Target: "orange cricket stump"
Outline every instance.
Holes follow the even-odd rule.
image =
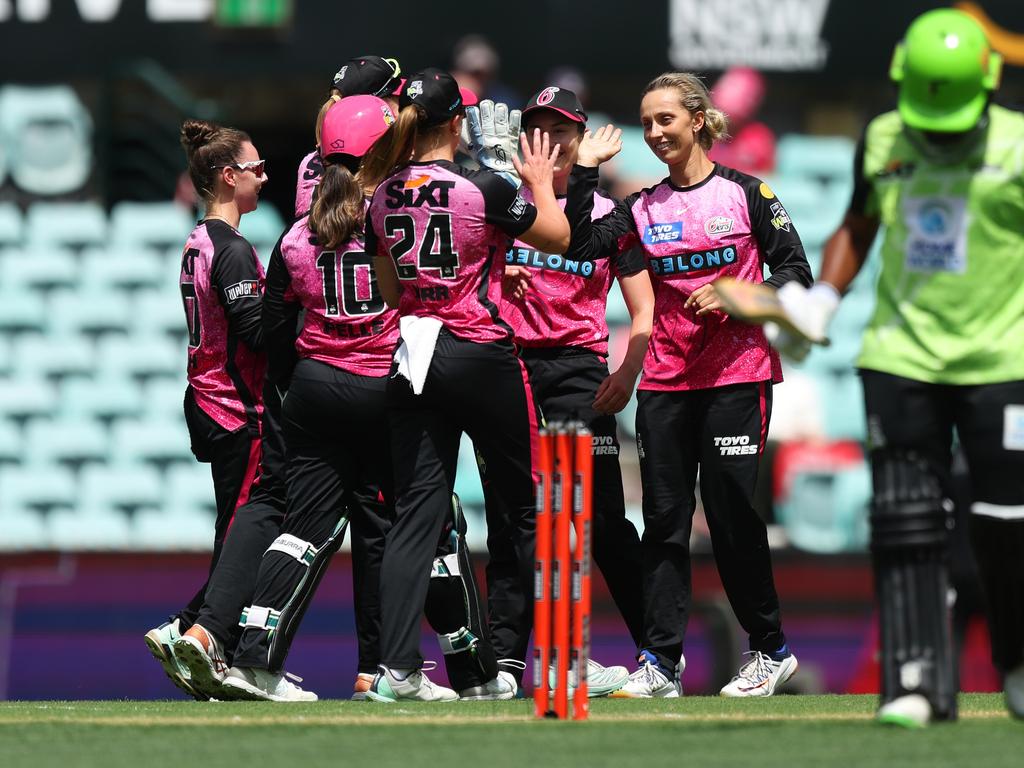
[[[566,719],[568,715],[568,679],[570,642],[571,582],[571,559],[570,532],[573,503],[574,440],[567,428],[563,426],[557,431],[556,442],[555,475],[558,481],[553,487],[554,498],[552,506],[554,529],[554,564],[552,572],[552,600],[554,609],[553,658],[555,670],[555,681],[553,699],[553,711],[556,718]]]
[[[533,671],[535,717],[545,717],[550,710],[549,668],[551,661],[551,630],[552,608],[551,598],[552,512],[552,489],[554,469],[554,436],[548,429],[542,429],[539,434],[539,461],[537,491],[535,582],[535,617]]]
[[[587,671],[590,649],[591,571],[591,554],[593,478],[592,435],[582,424],[575,432],[574,473],[572,519],[576,537],[573,561],[573,602],[572,653],[573,680],[575,684],[573,719],[587,719],[589,714]]]

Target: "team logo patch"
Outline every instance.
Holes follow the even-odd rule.
[[[409,98],[414,100],[423,93],[423,85],[422,80],[415,80],[407,86],[405,91]]]
[[[390,127],[392,125],[396,122],[396,120],[389,106],[384,103],[381,107],[382,114],[385,124]]]
[[[784,230],[787,232],[791,232],[791,220],[788,213],[779,201],[771,204],[770,209],[772,215],[771,222],[772,226],[777,230]]]
[[[556,94],[560,89],[557,87],[547,87],[538,96],[536,102],[538,106],[544,106],[552,102]]]
[[[705,231],[708,236],[713,236],[726,234],[731,232],[734,224],[733,219],[723,216],[717,216],[705,221],[704,226]]]
[[[225,289],[226,298],[229,304],[239,299],[259,296],[259,285],[257,280],[243,280]]]
[[[762,196],[766,199],[770,200],[775,198],[775,194],[772,190],[766,183],[762,182],[759,187],[759,191]]]
[[[520,219],[526,211],[527,207],[527,203],[521,195],[517,195],[515,199],[508,209],[510,215],[516,219]]]
[[[334,83],[337,84],[345,78],[348,69],[348,65],[345,65],[337,72],[334,79]]]
[[[331,149],[337,151],[342,151],[345,147],[345,141],[339,138],[332,141],[331,145]]]
[[[683,227],[682,222],[673,222],[669,223],[656,223],[646,226],[644,232],[642,239],[643,243],[649,245],[654,245],[662,243],[678,241],[682,239],[682,231]]]

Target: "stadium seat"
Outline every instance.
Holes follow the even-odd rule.
[[[867,543],[867,508],[871,494],[871,476],[866,463],[861,463],[827,470],[815,469],[798,472],[791,481],[788,497],[776,506],[776,514],[791,543],[798,548],[817,553],[829,553],[865,550]]]
[[[839,136],[815,136],[796,134],[785,134],[777,142],[776,168],[778,175],[788,175],[814,177],[825,179],[835,179],[848,178],[852,175],[855,145],[851,139]]]
[[[260,201],[257,209],[242,216],[240,220],[239,231],[256,249],[261,260],[265,265],[269,259],[270,253],[285,230],[285,223],[277,209],[271,204],[265,201]]]
[[[0,419],[0,463],[9,464],[17,464],[21,462],[23,457],[22,452],[22,437],[21,432],[17,426],[6,419]]]
[[[0,289],[0,333],[19,334],[30,332],[37,333],[42,331],[46,326],[48,320],[45,302],[38,293],[15,289],[8,286],[6,279]]]
[[[3,276],[6,287],[11,290],[32,290],[45,291],[55,288],[70,288],[76,285],[79,279],[79,264],[68,250],[62,248],[45,247],[30,249],[4,249],[0,254],[0,272]]]
[[[141,461],[151,462],[161,466],[177,461],[190,463],[195,461],[190,448],[191,443],[183,417],[176,420],[144,421],[124,421],[115,425],[112,431],[114,448],[113,459],[125,464]]]
[[[83,287],[98,291],[113,289],[125,289],[134,290],[159,286],[165,275],[159,252],[141,245],[122,245],[103,248],[94,248],[83,251],[81,277]]]
[[[36,202],[29,208],[27,218],[27,245],[34,247],[45,245],[65,245],[72,246],[103,245],[107,239],[108,226],[105,212],[97,202],[70,202],[64,203]]]
[[[183,403],[187,382],[183,372],[181,379],[174,379],[161,377],[147,381],[142,390],[143,394],[144,409],[146,418],[160,420],[177,420],[183,418]]]
[[[88,179],[92,166],[92,121],[88,112],[71,87],[64,85],[43,87],[6,86],[0,90],[0,139],[8,151],[10,179],[21,189],[34,195],[58,195],[72,192],[82,187]]]
[[[47,525],[49,544],[55,549],[62,551],[88,550],[93,551],[117,551],[131,548],[134,544],[129,518],[123,513],[106,507],[94,507],[89,505],[73,510],[61,510],[52,512],[47,518]]]
[[[57,409],[57,390],[52,382],[38,377],[18,377],[14,378],[0,379],[0,418],[19,420],[50,415]]]
[[[822,393],[825,415],[825,432],[828,437],[834,439],[848,439],[862,441],[866,440],[867,432],[862,383],[858,374],[851,368],[848,372],[834,375],[821,379],[823,388]]]
[[[107,430],[96,421],[84,419],[56,419],[52,420],[35,420],[26,426],[24,437],[25,462],[43,464],[69,464],[76,467],[85,462],[103,462],[107,460],[109,452],[109,444]]]
[[[119,461],[116,457],[112,463],[104,466],[92,466],[83,468],[80,480],[80,503],[83,508],[103,508],[127,510],[159,506],[162,500],[162,486],[160,473],[154,467],[135,461]]]
[[[155,290],[145,290],[137,292],[132,301],[134,309],[133,318],[138,333],[158,335],[162,338],[173,337],[176,343],[184,346],[187,335],[186,319],[182,300],[176,276],[172,281]]]
[[[118,246],[131,245],[161,247],[175,245],[179,246],[184,243],[195,224],[192,214],[173,202],[122,202],[115,204],[111,212],[110,225],[111,241]]]
[[[15,341],[13,347],[16,369],[21,377],[60,377],[75,374],[91,374],[95,363],[92,345],[87,339],[70,337],[56,338],[49,336],[22,336]]]
[[[165,487],[163,508],[168,519],[198,511],[214,515],[216,511],[216,503],[210,465],[194,462],[190,464],[181,464],[169,468],[165,476]]]
[[[57,339],[61,336],[77,336],[84,337],[107,333],[114,333],[125,335],[131,330],[131,308],[125,297],[114,291],[91,290],[83,285],[77,290],[62,290],[53,292],[49,297],[48,302],[50,309],[52,337]]]
[[[132,534],[133,545],[142,549],[157,551],[187,550],[206,551],[212,549],[214,534],[214,516],[197,510],[184,511],[170,519],[165,510],[144,510],[134,515],[132,523]]]
[[[0,245],[7,246],[17,246],[24,240],[24,223],[23,216],[19,208],[14,203],[0,203]]]
[[[110,338],[101,340],[98,344],[97,354],[98,370],[143,378],[153,376],[179,376],[185,369],[187,362],[187,354],[183,344],[177,345],[163,337],[136,335],[129,338]]]
[[[60,412],[62,417],[70,420],[81,419],[94,419],[105,420],[137,417],[143,411],[143,401],[142,390],[136,382],[126,377],[118,376],[116,372],[105,372],[98,379],[70,377],[62,381],[60,387]]]
[[[42,550],[50,548],[49,537],[43,514],[33,509],[11,508],[4,502],[0,507],[0,524],[4,533],[0,538],[0,551],[23,551]]]
[[[69,469],[55,465],[31,465],[0,469],[0,506],[14,508],[31,508],[43,510],[55,507],[72,507],[77,501],[77,488],[72,474]]]

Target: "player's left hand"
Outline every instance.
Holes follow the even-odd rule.
[[[510,296],[516,299],[520,299],[524,297],[528,288],[531,277],[531,273],[527,268],[513,265],[506,265],[502,285],[502,291],[505,296]]]
[[[715,310],[722,310],[722,305],[720,299],[712,283],[707,283],[691,293],[684,304],[684,308],[697,307],[696,315],[699,317],[707,314]]]
[[[631,376],[620,367],[619,369],[609,375],[598,387],[593,405],[594,409],[600,413],[607,414],[617,413],[625,407],[632,395],[637,376]]]

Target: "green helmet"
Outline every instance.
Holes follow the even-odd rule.
[[[902,42],[897,45],[890,68],[890,78],[899,84],[898,110],[906,125],[924,131],[955,133],[967,131],[975,126],[988,102],[988,94],[998,87],[1002,64],[1002,57],[992,50],[982,28],[975,19],[962,11],[951,9],[936,9],[923,14],[912,22]]]

